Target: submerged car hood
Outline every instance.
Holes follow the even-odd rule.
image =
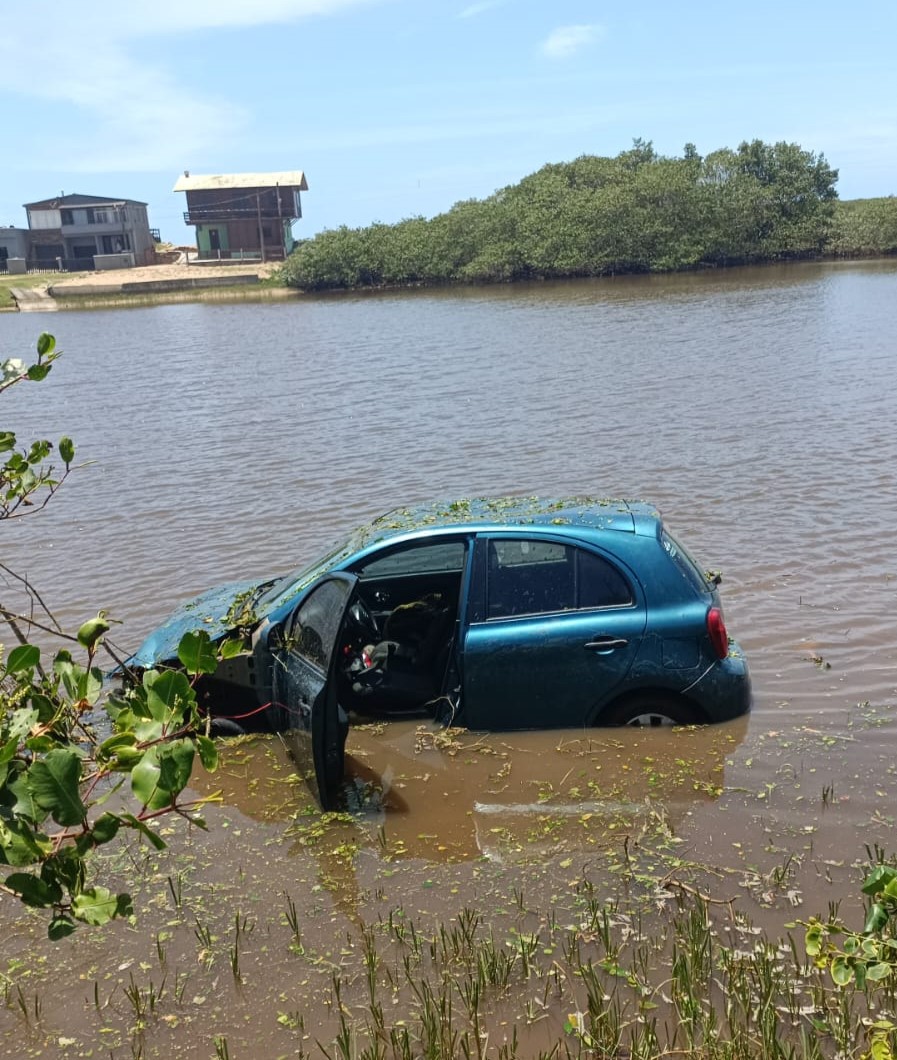
[[[207,591],[184,604],[146,638],[138,650],[127,662],[127,666],[145,668],[176,660],[178,646],[184,634],[196,630],[204,630],[213,641],[242,626],[254,625],[256,620],[248,621],[245,615],[233,615],[232,610],[243,611],[233,607],[244,597],[248,602],[257,591],[271,584],[271,578],[258,581],[241,581],[229,583]]]

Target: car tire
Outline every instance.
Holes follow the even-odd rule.
[[[705,720],[694,706],[680,699],[662,694],[644,693],[626,700],[614,706],[600,718],[601,724],[612,726],[649,727],[676,726],[700,724]]]

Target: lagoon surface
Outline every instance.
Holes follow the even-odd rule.
[[[546,734],[488,739],[477,751],[459,753],[409,725],[375,726],[349,738],[358,771],[400,777],[402,812],[381,815],[366,834],[341,887],[327,887],[329,869],[284,831],[301,798],[296,786],[265,796],[265,784],[291,770],[278,748],[244,749],[225,783],[224,828],[190,840],[194,884],[240,894],[235,877],[260,871],[251,905],[257,922],[283,920],[264,903],[287,891],[329,939],[389,901],[439,917],[475,895],[488,895],[511,864],[531,890],[551,897],[551,857],[596,862],[595,835],[545,832],[534,877],[517,853],[533,840],[515,833],[500,777],[520,785],[512,804],[601,809],[610,789],[620,805],[650,806],[692,858],[743,874],[728,890],[758,897],[749,884],[790,854],[804,870],[780,916],[799,900],[808,914],[857,889],[851,865],[873,841],[894,850],[897,670],[897,429],[897,388],[894,384],[897,261],[772,267],[672,276],[304,298],[271,304],[178,304],[136,309],[0,316],[2,356],[27,357],[41,329],[53,330],[64,353],[45,384],[19,387],[4,398],[5,425],[25,437],[72,435],[85,466],[41,515],[5,525],[3,562],[31,579],[61,621],[73,627],[103,607],[119,620],[113,639],[127,653],[180,601],[217,582],[281,572],[312,558],[354,525],[411,500],[503,493],[601,494],[650,499],[704,565],[723,571],[722,593],[729,630],[745,648],[753,674],[756,708],[744,723],[696,733]],[[189,1009],[192,1032],[207,1044],[196,1053],[171,1020],[146,1039],[147,1055],[213,1055],[212,1033],[228,1032],[233,1055],[277,1056],[294,1048],[281,1012],[301,1008],[303,995],[271,1000],[298,972],[259,954],[239,993]],[[39,950],[90,979],[110,945],[117,961],[149,961],[158,924],[139,909],[146,935],[113,928],[52,949],[4,898],[5,961]],[[71,1033],[86,1051],[105,1018],[114,1026],[112,1055],[133,1055],[128,1010],[111,1003],[104,1017],[84,1010]],[[180,942],[183,967],[200,978],[188,928]],[[623,790],[594,780],[636,773]],[[262,1053],[233,1051],[241,1041],[267,1041]],[[759,902],[774,928],[777,901]],[[47,1034],[64,1033],[48,1014]]]

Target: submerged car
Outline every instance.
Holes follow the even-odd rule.
[[[226,724],[300,733],[310,757],[321,803],[330,807],[342,778],[348,719],[418,714],[478,731],[607,725],[689,724],[726,721],[750,710],[749,670],[740,648],[728,636],[718,595],[718,576],[704,572],[666,529],[659,511],[646,503],[581,497],[556,500],[510,497],[427,504],[393,510],[360,529],[313,565],[278,579],[226,585],[187,603],[146,640],[127,665],[132,671],[175,662],[182,634],[203,627],[214,641],[240,637],[243,649],[199,685],[203,709]]]

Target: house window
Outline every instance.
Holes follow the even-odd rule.
[[[74,223],[72,211],[68,209],[61,210],[61,224],[64,226],[71,225]]]
[[[110,223],[109,211],[105,209],[100,209],[88,208],[87,213],[87,224],[105,224]]]
[[[103,253],[109,254],[126,252],[131,249],[130,237],[126,232],[114,235],[106,235],[102,237]]]

